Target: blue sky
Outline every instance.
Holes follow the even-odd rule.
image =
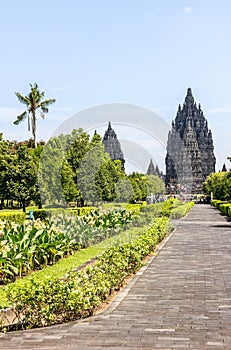
[[[195,99],[201,105],[213,134],[218,170],[221,166],[231,154],[230,145],[231,111],[231,2],[227,0],[214,1],[204,0],[91,0],[68,0],[64,1],[54,0],[34,2],[26,0],[17,1],[13,0],[4,1],[0,0],[0,33],[1,55],[0,73],[1,81],[0,108],[0,130],[7,139],[27,139],[30,135],[27,131],[26,122],[17,127],[12,124],[16,116],[23,111],[24,106],[19,103],[14,93],[18,91],[26,95],[29,90],[29,83],[37,82],[47,97],[54,97],[58,100],[51,108],[45,120],[38,121],[38,138],[48,140],[58,126],[72,115],[92,106],[108,103],[126,103],[144,107],[156,113],[170,123],[175,117],[178,104],[183,102],[188,87],[192,88]]]

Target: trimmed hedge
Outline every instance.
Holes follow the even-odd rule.
[[[63,208],[51,208],[47,209],[37,209],[33,210],[33,215],[35,220],[37,219],[44,220],[44,221],[48,219],[51,215],[56,214],[65,213],[67,210]]]
[[[98,259],[96,264],[78,272],[72,272],[64,279],[49,280],[49,276],[43,280],[29,279],[20,286],[9,285],[7,289],[7,297],[9,301],[14,308],[16,315],[21,322],[18,328],[31,328],[51,325],[78,319],[92,315],[95,308],[111,294],[115,290],[119,290],[123,284],[126,276],[135,272],[142,266],[142,261],[156,246],[164,237],[170,227],[168,218],[158,218],[143,234],[127,243],[116,246],[105,251]]]
[[[40,209],[36,209],[33,211],[34,219],[37,220],[35,219],[45,220],[51,216],[52,214],[57,213],[57,214],[62,213],[71,212],[79,216],[85,215],[89,213],[93,210],[95,211],[98,210],[97,208],[93,207],[82,207],[78,208],[70,208],[66,209],[62,208],[53,208],[45,209],[47,208]]]
[[[26,214],[22,212],[0,212],[0,221],[13,222],[21,224],[23,224],[24,221],[26,217]]]
[[[231,218],[231,203],[227,201],[216,200],[212,200],[211,203],[214,207],[221,211],[222,213],[230,218]]]
[[[77,214],[75,215],[81,216],[86,215],[92,212],[93,211],[97,212],[98,210],[98,208],[92,206],[90,207],[82,207],[70,209],[72,213]]]

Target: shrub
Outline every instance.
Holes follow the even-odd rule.
[[[33,210],[33,215],[35,220],[39,219],[43,221],[48,221],[48,220],[51,216],[61,214],[66,212],[66,209],[62,208],[52,208],[48,209],[37,209]]]
[[[225,215],[231,218],[231,203],[230,203],[227,201],[216,200],[212,200],[211,203],[213,206],[219,210]]]
[[[71,212],[77,214],[79,216],[86,215],[92,212],[93,211],[98,212],[98,209],[94,207],[80,207],[78,208],[74,208],[72,209],[71,207]]]
[[[12,211],[14,212],[0,212],[0,221],[12,222],[22,224],[24,221],[26,217],[26,214],[22,212],[16,212]]]
[[[165,201],[162,207],[161,215],[167,217],[169,217],[171,213],[171,212],[173,209],[174,208],[180,203],[179,200],[178,200],[174,198],[170,198],[166,201]]]

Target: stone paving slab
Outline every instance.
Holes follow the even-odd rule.
[[[215,350],[231,349],[231,225],[218,211],[208,205],[196,205],[184,219],[178,222],[178,226],[156,258],[151,261],[131,282],[115,300],[106,312],[100,315],[84,320],[46,328],[0,334],[0,348],[5,350],[14,349],[69,350],[118,350],[149,350],[153,349],[170,350],[178,349]]]

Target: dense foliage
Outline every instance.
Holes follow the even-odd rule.
[[[36,204],[40,209],[43,204],[54,206],[66,206],[70,203],[80,206],[100,204],[104,202],[126,202],[145,201],[147,197],[151,194],[158,196],[164,194],[165,189],[164,182],[158,176],[152,175],[146,175],[135,173],[127,176],[121,166],[121,161],[112,161],[109,156],[105,151],[100,136],[96,134],[90,139],[89,135],[81,129],[74,130],[68,135],[60,135],[50,139],[47,144],[39,143],[35,150],[32,139],[26,142],[11,142],[0,138],[0,208],[19,206],[25,211],[27,206],[31,204]]]
[[[39,205],[40,203],[38,188],[37,175],[40,154],[42,153],[43,144],[39,144],[37,148],[33,149],[30,141],[21,143],[6,141],[1,140],[0,143],[0,191],[1,209],[5,206],[14,205],[14,202],[20,203],[25,212],[25,207],[32,201]]]
[[[203,189],[206,194],[209,195],[213,194],[213,198],[219,200],[224,200],[231,201],[231,170],[227,172],[220,172],[214,173],[208,176],[203,186]]]
[[[163,195],[165,192],[165,187],[164,183],[158,176],[154,175],[146,175],[134,172],[130,175],[128,175],[128,178],[132,186],[133,193],[132,197],[132,201],[145,201],[147,197],[151,194],[156,195]]]

